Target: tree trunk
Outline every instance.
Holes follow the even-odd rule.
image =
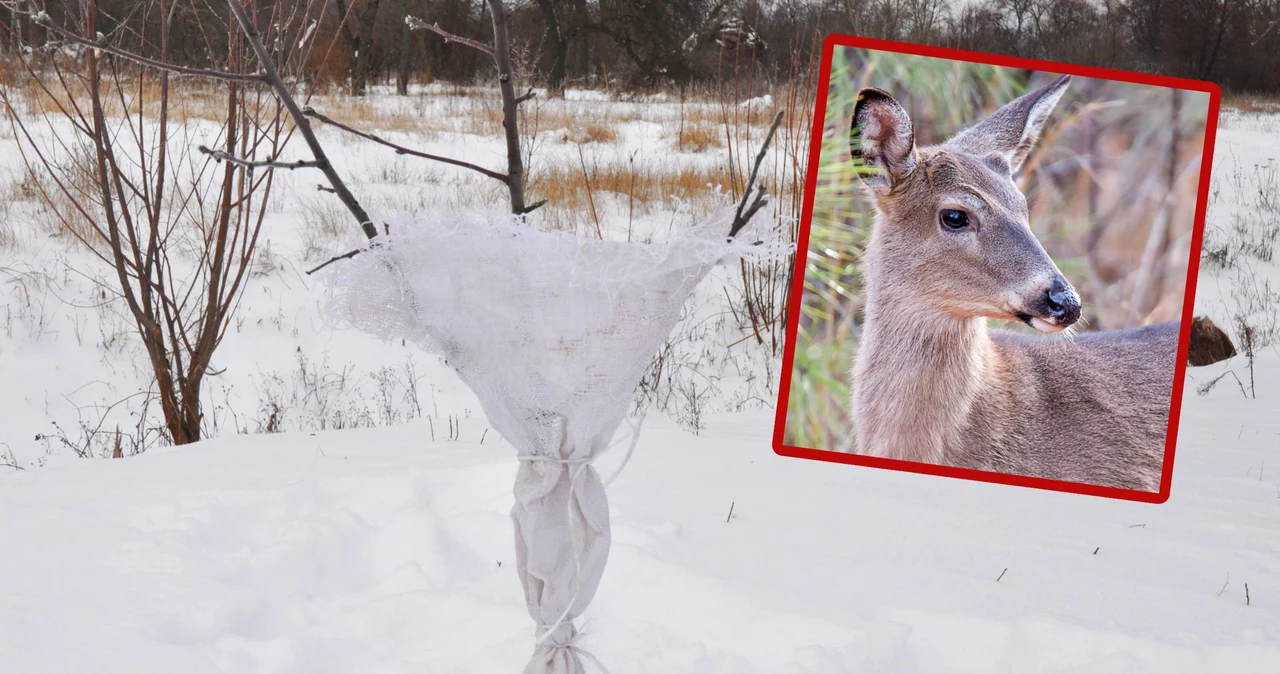
[[[1221,9],[1218,14],[1217,29],[1212,46],[1202,65],[1198,74],[1199,79],[1205,80],[1209,79],[1217,60],[1229,17],[1227,0],[1220,0],[1220,5]]]
[[[494,40],[494,56],[499,72],[499,81],[503,104],[503,123],[507,147],[508,180],[512,212],[518,214],[525,213],[524,186],[524,169],[520,149],[518,125],[518,104],[514,90],[513,71],[510,53],[507,16],[502,0],[488,0],[492,16]]]
[[[349,75],[350,82],[349,87],[349,95],[358,97],[363,96],[367,93],[367,82],[365,61],[366,53],[361,35],[354,35],[349,41],[353,50],[353,57],[350,64]]]
[[[397,79],[397,94],[401,96],[407,96],[412,64],[413,40],[412,31],[408,23],[401,23],[401,36],[400,55]]]
[[[551,62],[547,77],[547,84],[550,93],[554,95],[563,95],[564,85],[566,76],[568,49],[568,41],[561,26],[553,0],[535,0],[542,11],[548,36],[548,46]]]
[[[375,35],[376,21],[380,5],[380,0],[366,0],[359,17],[360,51],[358,60],[359,73],[358,77],[361,95],[367,94],[367,87],[373,73],[373,65],[372,52],[375,42]]]
[[[367,92],[367,88],[372,61],[370,52],[373,46],[373,30],[379,7],[380,0],[363,0],[364,6],[357,11],[355,4],[349,5],[346,0],[336,0],[335,6],[342,29],[342,33],[352,53],[349,71],[349,93],[353,96],[364,96]]]
[[[21,16],[16,6],[10,6],[10,13],[11,20],[10,27],[10,35],[13,49],[15,54],[20,54],[23,44],[23,40]]]

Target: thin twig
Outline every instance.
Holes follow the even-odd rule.
[[[462,37],[448,32],[442,29],[436,24],[429,24],[421,19],[410,15],[405,17],[405,21],[411,30],[427,30],[435,33],[443,37],[446,42],[454,42],[474,48],[494,57],[495,51],[493,47],[473,39]]]
[[[344,254],[336,256],[330,259],[316,267],[310,270],[305,272],[308,276],[338,261],[351,258],[363,252],[363,249],[354,249]]]
[[[251,168],[276,168],[285,169],[320,168],[320,163],[316,161],[299,160],[292,162],[282,162],[266,160],[262,161],[249,160],[233,156],[224,151],[213,150],[201,144],[198,149],[201,153],[209,156],[219,162],[225,161],[233,165]]]
[[[594,200],[592,187],[587,169],[581,143],[578,146],[578,152],[589,204],[597,233],[597,237],[603,239],[600,221]]]
[[[767,202],[764,188],[758,188],[754,199],[748,208],[747,203],[755,183],[761,166],[773,137],[784,116],[784,112],[780,111],[775,117],[758,153],[750,178],[745,188],[742,199],[737,209],[729,234],[730,238],[734,237]]]
[[[307,116],[361,138],[369,140],[395,150],[397,154],[414,156],[466,168],[502,182],[506,184],[509,180],[507,175],[464,161],[418,151],[393,143],[371,133],[361,131],[326,116],[310,107],[303,109],[303,113]]]

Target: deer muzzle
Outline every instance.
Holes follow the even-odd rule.
[[[1049,286],[1043,290],[1037,298],[1028,308],[1028,313],[1020,317],[1029,325],[1037,330],[1047,333],[1054,333],[1063,331],[1078,321],[1081,315],[1081,300],[1074,287],[1059,273]]]

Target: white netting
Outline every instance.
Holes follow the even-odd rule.
[[[725,209],[696,227],[674,234],[661,244],[626,243],[538,231],[506,214],[440,213],[394,219],[382,244],[326,269],[323,278],[330,289],[329,318],[386,339],[406,339],[445,359],[479,398],[490,424],[517,448],[520,459],[513,512],[518,571],[536,628],[536,648],[525,674],[583,674],[582,655],[573,621],[592,600],[604,568],[610,542],[608,506],[602,481],[590,462],[606,449],[625,416],[635,388],[678,320],[685,300],[715,265],[745,257],[763,258],[784,255],[793,248],[780,231],[756,232],[761,215],[731,242],[727,237],[734,210]]]

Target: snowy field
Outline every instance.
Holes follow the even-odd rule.
[[[119,460],[75,458],[84,425],[130,426],[130,404],[102,410],[145,386],[141,360],[117,311],[93,303],[95,273],[74,245],[43,230],[31,205],[6,202],[0,252],[0,462],[0,532],[0,673],[512,673],[530,656],[533,630],[515,572],[510,518],[515,451],[488,428],[478,403],[442,363],[409,347],[331,329],[319,319],[320,287],[305,274],[308,241],[332,255],[345,241],[314,238],[311,222],[326,208],[311,176],[289,174],[272,215],[268,248],[216,363],[210,401],[219,436],[191,447],[157,448]],[[1260,348],[1251,379],[1243,357],[1189,374],[1171,500],[1149,505],[782,458],[770,450],[776,380],[780,357],[736,340],[719,303],[733,283],[727,272],[707,281],[678,331],[687,354],[714,354],[714,383],[673,416],[648,415],[634,456],[609,490],[615,539],[602,585],[582,620],[583,646],[616,673],[1141,674],[1280,673],[1280,351]],[[1280,155],[1280,118],[1226,115],[1219,135],[1210,218],[1220,244],[1239,238],[1237,216],[1261,213],[1255,194]],[[346,166],[384,208],[465,204],[469,179],[350,144]],[[586,143],[590,160],[695,165],[723,162],[724,150],[677,151],[666,134],[675,105],[632,114],[634,105],[579,96],[574,104],[617,115],[618,138]],[[1244,257],[1202,274],[1196,308],[1226,328],[1238,312],[1257,326],[1276,313],[1241,309],[1280,280],[1276,263]],[[624,197],[602,206],[613,231],[657,232],[699,212],[696,204],[652,206],[638,220]],[[496,140],[436,131],[426,149],[467,146],[477,161],[493,160],[502,149]],[[12,140],[0,131],[0,187],[23,180]],[[577,160],[577,141],[558,141],[548,130],[548,156]],[[1229,370],[1231,374],[1202,396],[1195,389]],[[610,476],[621,456],[606,456],[600,472]]]

